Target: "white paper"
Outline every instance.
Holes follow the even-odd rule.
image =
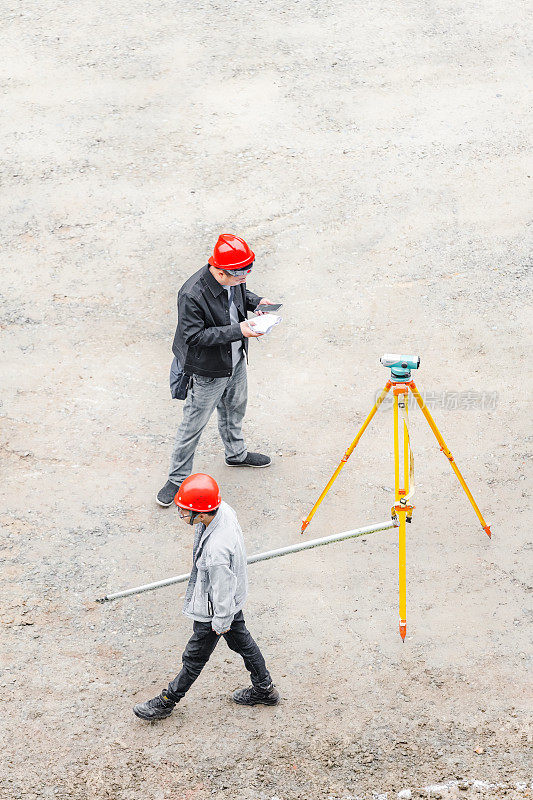
[[[276,314],[268,313],[263,314],[249,319],[248,322],[255,332],[264,334],[268,334],[272,329],[275,326],[281,322],[282,318]]]

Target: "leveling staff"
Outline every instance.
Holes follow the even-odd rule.
[[[151,721],[168,717],[199,675],[222,635],[230,648],[241,655],[251,678],[252,686],[233,693],[233,700],[240,705],[276,705],[280,698],[258,646],[246,628],[242,610],[247,596],[247,564],[243,536],[234,510],[221,499],[218,485],[211,476],[197,472],[184,480],[175,499],[182,520],[195,527],[192,570],[185,596],[184,614],[194,620],[193,633],[183,653],[181,671],[157,697],[133,707],[133,711],[139,718]]]
[[[261,298],[246,288],[246,280],[252,269],[255,255],[244,240],[231,234],[221,234],[207,265],[193,275],[181,288],[178,295],[178,323],[172,349],[185,375],[192,376],[192,386],[188,391],[183,413],[183,420],[177,431],[167,482],[157,494],[157,503],[164,507],[171,505],[181,483],[192,471],[195,450],[204,428],[216,407],[218,414],[218,429],[224,445],[226,466],[265,468],[271,464],[270,456],[248,451],[242,433],[242,425],[247,403],[247,375],[246,366],[249,338],[260,337],[247,322],[247,312],[256,310],[259,305],[265,306],[272,305],[271,300]]]

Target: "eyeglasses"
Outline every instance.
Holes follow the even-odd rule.
[[[231,270],[222,270],[227,276],[232,277],[240,277],[244,276],[248,274],[252,271],[253,262],[245,267],[240,269]]]

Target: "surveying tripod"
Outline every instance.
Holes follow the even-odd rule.
[[[482,515],[455,461],[414,382],[411,378],[411,370],[419,368],[420,358],[416,356],[406,356],[386,354],[380,360],[383,365],[391,369],[391,378],[386,384],[355,438],[342,457],[341,461],[310,512],[302,523],[301,532],[305,531],[319,507],[367,428],[390,389],[393,388],[394,459],[395,475],[395,501],[391,511],[392,520],[399,530],[399,631],[403,642],[406,635],[406,524],[411,522],[414,507],[410,502],[414,492],[414,461],[409,434],[408,395],[410,389],[439,444],[441,450],[449,461],[484,530],[490,538],[491,532]],[[403,418],[403,470],[401,470],[399,417],[400,411]]]

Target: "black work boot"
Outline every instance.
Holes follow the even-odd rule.
[[[233,693],[233,700],[238,704],[252,706],[259,704],[270,705],[277,705],[281,699],[279,693],[275,688],[272,682],[267,689],[261,690],[253,686],[244,689],[238,690]]]
[[[147,702],[138,704],[134,706],[133,711],[136,716],[142,719],[152,721],[164,719],[172,713],[175,703],[166,697],[164,692],[154,698],[147,701]]]
[[[242,467],[264,468],[270,466],[271,462],[271,458],[264,454],[248,452],[244,460],[240,461],[230,458],[231,459],[226,458],[225,462],[227,466]]]
[[[168,480],[167,482],[158,493],[156,497],[156,501],[159,505],[163,507],[167,507],[171,505],[177,492],[178,492],[179,487]]]

